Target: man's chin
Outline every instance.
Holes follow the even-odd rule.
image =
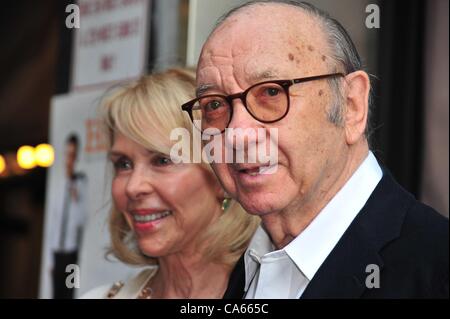
[[[244,195],[243,197],[239,197],[238,200],[247,213],[258,216],[263,216],[272,213],[277,210],[276,201],[272,201],[262,194],[260,196],[259,194],[248,199],[248,195]]]

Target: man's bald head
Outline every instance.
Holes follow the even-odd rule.
[[[305,29],[312,34],[308,34],[313,40],[320,41],[324,46],[323,51],[320,58],[329,65],[329,70],[333,72],[340,72],[347,74],[362,69],[362,64],[358,53],[350,37],[341,24],[327,13],[306,2],[302,2],[286,0],[258,0],[247,2],[230,10],[219,19],[208,40],[218,31],[240,20],[246,20],[251,21],[255,19],[262,19],[263,22],[271,25],[281,23],[286,27],[275,31],[279,33],[283,33],[288,32],[288,29],[295,29],[300,36],[305,37],[301,34]],[[344,103],[341,91],[341,87],[339,79],[330,79],[329,82],[333,92],[335,101],[329,110],[328,115],[331,122],[337,125],[342,125],[343,118],[343,111],[342,104]],[[289,12],[298,18],[293,21],[285,16],[276,14],[278,13]],[[369,136],[369,121],[366,128],[366,136]],[[369,95],[369,112],[371,108],[371,98]],[[276,8],[284,7],[284,10],[276,10]]]
[[[253,11],[251,7],[283,6],[287,6],[292,9],[298,10],[314,19],[314,22],[319,23],[330,49],[333,54],[332,58],[341,65],[345,73],[350,73],[362,68],[359,55],[350,37],[347,32],[341,24],[327,13],[306,2],[302,2],[289,0],[253,0],[245,3],[232,9],[219,18],[212,33],[224,23],[225,21],[239,13],[248,16]],[[265,18],[272,20],[274,17],[271,15]]]
[[[366,128],[370,85],[368,74],[360,70],[359,58],[347,36],[340,31],[337,23],[309,5],[270,1],[256,1],[230,12],[215,29],[203,46],[197,69],[198,99],[191,102],[197,103],[197,115],[207,123],[213,123],[220,118],[228,130],[241,130],[239,136],[225,134],[222,143],[222,154],[231,149],[249,154],[253,145],[267,149],[269,144],[257,141],[252,131],[276,129],[277,134],[278,170],[269,176],[255,175],[249,166],[240,166],[235,163],[213,163],[213,168],[226,191],[240,202],[247,211],[263,216],[281,213],[317,212],[319,208],[305,208],[309,206],[317,206],[324,198],[322,190],[339,189],[348,172],[352,172],[367,154],[368,146],[364,134]],[[285,112],[283,116],[276,119],[271,115],[275,112]],[[254,115],[262,113],[269,115],[261,119]],[[334,76],[337,80],[327,81]],[[355,64],[351,57],[356,57]]]

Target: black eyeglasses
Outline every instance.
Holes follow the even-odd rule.
[[[257,83],[251,86],[242,92],[230,95],[211,94],[202,96],[185,103],[181,106],[182,110],[187,112],[196,127],[203,133],[210,135],[220,134],[225,131],[231,121],[233,113],[232,100],[239,98],[252,117],[263,123],[273,123],[282,119],[288,114],[290,105],[289,93],[289,89],[292,85],[305,82],[327,78],[345,76],[341,73],[334,73],[288,80],[273,80]]]

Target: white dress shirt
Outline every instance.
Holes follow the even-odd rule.
[[[318,270],[367,201],[382,177],[383,173],[374,155],[370,151],[367,157],[342,188],[331,200],[308,226],[298,236],[282,249],[276,251],[265,230],[260,226],[255,233],[244,256],[245,268],[245,299],[276,299],[281,298],[285,299],[300,298],[307,286]]]
[[[73,190],[71,190],[68,179],[64,179],[57,189],[57,195],[51,209],[52,219],[51,229],[47,230],[51,232],[50,245],[51,251],[68,252],[76,251],[79,247],[80,235],[80,230],[85,225],[88,215],[87,211],[88,207],[87,196],[87,179],[83,176],[72,181],[72,186]]]

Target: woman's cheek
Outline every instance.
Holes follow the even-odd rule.
[[[124,184],[123,180],[118,177],[115,177],[112,182],[112,196],[114,204],[118,210],[122,212],[126,210],[126,200],[127,202]]]

